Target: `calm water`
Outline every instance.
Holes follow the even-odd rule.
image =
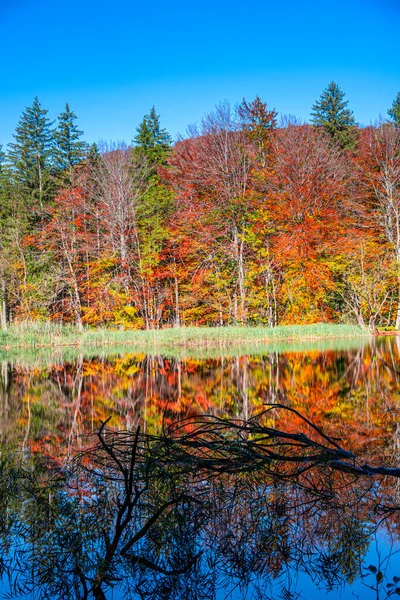
[[[65,464],[96,441],[95,434],[106,419],[111,430],[136,432],[138,425],[145,434],[158,436],[176,421],[205,414],[216,417],[249,420],[257,417],[269,404],[281,404],[297,410],[363,463],[400,467],[400,350],[399,337],[368,340],[360,339],[259,350],[258,355],[212,355],[198,358],[155,356],[119,352],[88,356],[17,355],[2,359],[0,385],[2,479],[0,492],[3,502],[0,516],[3,583],[3,597],[12,594],[27,598],[90,598],[105,553],[115,538],[115,522],[125,483],[100,453],[86,453],[65,476]],[[110,570],[95,598],[276,598],[317,598],[327,593],[330,598],[383,598],[400,594],[399,524],[400,478],[360,477],[324,468],[312,468],[299,480],[266,477],[263,470],[232,476],[222,472],[212,477],[178,476],[169,465],[161,478],[158,465],[154,481],[141,471],[137,485],[147,485],[122,536]],[[314,440],[315,434],[294,412],[275,408],[260,418],[268,427],[294,433],[303,432]],[[179,502],[172,503],[128,549],[123,548],[168,498],[179,493]]]

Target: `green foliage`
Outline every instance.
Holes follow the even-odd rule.
[[[400,92],[399,92],[396,97],[394,101],[393,100],[392,108],[388,110],[388,114],[390,117],[394,122],[396,126],[396,127],[400,127]]]
[[[97,143],[93,143],[88,147],[86,157],[87,162],[93,165],[98,164],[100,157],[100,152]]]
[[[55,156],[57,169],[59,170],[66,183],[72,184],[72,171],[73,167],[81,162],[86,155],[87,147],[86,143],[82,142],[80,139],[83,133],[75,124],[76,116],[70,109],[68,103],[65,105],[65,111],[60,114],[58,118],[59,123],[55,135],[56,145]]]
[[[275,130],[277,125],[277,111],[267,109],[267,104],[262,102],[258,95],[253,101],[249,103],[244,99],[239,106],[238,111],[242,126],[249,139],[255,143],[259,151],[263,164],[265,160],[269,147],[269,140],[271,132]]]
[[[266,350],[268,344],[268,351],[276,350],[272,343],[288,342],[287,351],[296,348],[294,341],[320,340],[319,345],[324,339],[340,340],[340,338],[355,338],[368,335],[355,325],[335,325],[321,323],[307,326],[249,327],[232,326],[228,327],[192,327],[170,328],[161,330],[135,331],[113,330],[109,328],[85,328],[83,331],[74,326],[57,323],[34,321],[36,322],[22,322],[11,327],[5,332],[0,332],[0,347],[23,348],[40,348],[45,347],[60,348],[70,346],[85,348],[126,345],[141,351],[152,352],[156,350],[168,355],[174,355],[188,352],[193,356],[197,356],[200,350],[209,351],[215,349],[217,355],[233,349],[251,345],[251,352],[259,354]],[[125,314],[126,320],[131,322],[132,316]],[[333,347],[330,341],[328,347]],[[284,347],[280,346],[282,352]]]
[[[162,250],[163,244],[168,235],[167,222],[167,218],[170,214],[172,209],[174,196],[172,190],[159,182],[158,176],[154,174],[150,179],[150,187],[140,200],[137,209],[138,231],[142,243],[143,257],[146,263],[152,264]]]
[[[51,127],[53,123],[46,117],[48,110],[42,109],[39,99],[35,97],[33,104],[23,112],[14,134],[15,142],[9,144],[9,152],[8,156],[16,181],[28,203],[34,209],[41,208],[51,197],[53,189],[53,183],[51,175],[54,144],[54,133]]]
[[[312,123],[318,127],[323,127],[333,140],[342,148],[352,148],[355,143],[355,119],[352,111],[347,108],[349,102],[344,100],[345,94],[333,80],[322,93],[318,101],[312,107]]]
[[[137,128],[137,133],[133,141],[136,153],[143,155],[147,158],[152,165],[160,164],[164,163],[168,154],[172,141],[170,136],[166,129],[160,127],[160,117],[156,113],[154,105],[147,116],[146,114]]]
[[[291,123],[277,127],[275,110],[270,110],[258,97],[234,110],[225,102],[203,120],[201,130],[173,146],[153,106],[138,127],[133,149],[111,145],[99,151],[95,143],[87,149],[68,104],[60,115],[55,133],[37,98],[20,119],[8,157],[0,150],[0,323],[49,320],[67,322],[81,319],[84,326],[159,329],[182,325],[269,325],[351,321],[372,329],[400,321],[397,263],[393,263],[391,242],[395,228],[398,211],[399,131],[391,124],[359,130],[357,153],[347,157],[336,148],[349,148],[354,141],[355,121],[340,88],[332,81],[313,108],[314,126]],[[357,238],[365,231],[366,257],[356,257]],[[244,338],[257,344],[264,333]],[[202,337],[189,340],[189,344],[204,343]],[[205,344],[219,343],[207,334]]]

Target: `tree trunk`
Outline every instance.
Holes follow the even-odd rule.
[[[237,265],[237,285],[239,293],[240,303],[240,311],[237,311],[237,320],[242,324],[246,321],[246,316],[245,295],[246,297],[245,284],[244,263],[243,256],[244,244],[243,240],[239,240],[239,234],[237,229],[235,226],[234,233],[234,249],[235,257]]]
[[[179,295],[178,280],[176,276],[174,278],[174,283],[175,303],[175,319],[174,326],[179,328],[180,324],[180,320],[179,299]]]
[[[400,329],[400,276],[398,276],[397,289],[398,300],[397,301],[397,311],[395,327],[396,330]],[[398,268],[400,268],[400,265],[398,260]]]
[[[0,317],[1,329],[6,332],[7,328],[7,313],[6,290],[6,283],[4,273],[2,269],[1,276],[1,283],[0,294],[1,298],[0,313]]]

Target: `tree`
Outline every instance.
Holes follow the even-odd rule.
[[[345,225],[345,199],[348,192],[345,161],[336,149],[331,147],[323,132],[308,125],[290,125],[279,131],[274,144],[275,162],[274,171],[269,182],[264,210],[271,221],[271,236],[272,251],[283,273],[283,279],[280,299],[283,323],[304,323],[324,321],[332,318],[332,293],[334,289],[334,261],[342,230]]]
[[[377,227],[377,235],[388,241],[397,271],[397,311],[395,323],[396,329],[400,329],[400,130],[389,123],[385,123],[377,128],[369,128],[363,131],[360,139],[358,163],[359,173],[358,178],[367,218]],[[369,224],[367,219],[365,224]]]
[[[87,164],[90,166],[94,166],[99,164],[101,155],[98,147],[96,143],[92,143],[87,149],[86,158]]]
[[[262,167],[265,167],[267,155],[270,153],[271,141],[271,132],[274,131],[277,125],[277,113],[275,109],[267,110],[267,104],[261,101],[258,96],[249,104],[244,98],[238,109],[238,114],[242,124],[243,129],[251,142],[255,144]]]
[[[81,188],[71,188],[60,193],[55,199],[54,203],[49,210],[49,220],[43,229],[39,240],[43,247],[53,255],[53,265],[57,265],[58,272],[55,278],[58,286],[55,290],[53,304],[57,306],[62,304],[61,315],[64,318],[66,313],[72,313],[78,328],[82,330],[82,296],[80,288],[80,277],[83,270],[84,258],[87,262],[87,230],[85,223],[87,216],[85,209],[85,194]]]
[[[350,148],[354,146],[355,141],[354,132],[355,122],[353,112],[347,108],[348,102],[344,100],[345,94],[333,80],[322,93],[319,100],[312,106],[312,122],[315,126],[324,128],[327,133],[331,136],[332,140],[342,148]]]
[[[46,117],[48,110],[42,109],[39,100],[35,96],[33,104],[24,111],[14,134],[15,142],[9,145],[9,159],[15,175],[17,183],[21,185],[23,191],[26,195],[33,207],[38,203],[41,209],[50,196],[52,187],[51,173],[52,153],[54,145],[54,135],[51,127],[53,123]]]
[[[0,322],[2,330],[7,330],[7,296],[6,273],[7,261],[5,256],[6,252],[6,244],[4,239],[4,235],[10,216],[10,204],[8,200],[8,178],[4,168],[4,163],[5,155],[0,144]]]
[[[166,174],[179,199],[179,213],[173,217],[178,222],[182,219],[183,225],[191,238],[188,242],[191,247],[197,241],[197,249],[195,253],[199,262],[195,268],[196,280],[202,272],[212,279],[217,275],[218,288],[221,292],[220,283],[229,291],[227,295],[230,308],[226,308],[230,319],[243,324],[246,320],[246,246],[244,234],[253,200],[248,194],[252,180],[252,169],[251,154],[248,150],[248,137],[241,124],[236,111],[226,101],[216,106],[215,110],[202,119],[200,130],[192,129],[191,138],[177,144],[169,161],[171,168]],[[222,298],[217,293],[219,307],[215,315],[224,311]],[[206,293],[208,299],[201,300],[200,305],[210,304],[213,294]],[[199,292],[204,291],[204,283],[201,282]],[[189,228],[183,223],[192,220]]]
[[[383,318],[387,318],[389,310],[392,305],[393,296],[396,286],[396,272],[391,255],[384,241],[371,236],[371,232],[361,227],[358,231],[354,228],[348,231],[347,238],[343,240],[342,252],[343,270],[341,278],[343,284],[338,287],[339,293],[350,313],[355,316],[358,324],[362,329],[376,330],[376,325],[386,324]]]
[[[399,92],[396,97],[394,101],[393,100],[392,108],[388,110],[388,113],[391,118],[395,123],[396,127],[400,127],[400,92]]]
[[[116,146],[104,146],[102,156],[99,164],[94,166],[91,172],[91,186],[89,190],[90,195],[95,198],[101,210],[102,215],[109,238],[109,244],[115,254],[119,256],[121,263],[130,262],[130,249],[137,244],[136,215],[136,207],[138,199],[144,194],[147,188],[146,179],[148,172],[147,160],[138,157],[132,162],[131,152],[125,145],[121,144]]]
[[[55,134],[56,146],[56,150],[55,155],[57,168],[61,173],[65,179],[65,183],[72,185],[73,167],[82,161],[85,156],[87,149],[87,145],[79,139],[84,134],[78,128],[74,122],[77,118],[75,114],[70,109],[66,102],[65,111],[60,114],[58,118],[59,123]]]
[[[133,156],[134,161],[138,158],[145,159],[149,167],[147,177],[147,190],[138,200],[136,210],[138,238],[142,250],[141,257],[143,283],[146,299],[144,304],[146,317],[146,326],[150,324],[155,325],[161,317],[161,312],[160,308],[164,299],[164,293],[155,282],[154,272],[159,262],[159,257],[167,235],[166,224],[167,219],[172,209],[172,191],[161,180],[159,174],[160,167],[164,165],[169,155],[172,141],[170,136],[166,130],[160,126],[160,119],[153,106],[149,114],[145,116],[137,129],[137,134],[133,142],[135,149]]]
[[[146,298],[140,240],[138,236],[137,217],[137,206],[148,188],[148,180],[149,166],[144,156],[138,155],[132,156],[132,151],[123,144],[113,146],[104,146],[98,163],[89,164],[89,179],[86,185],[89,197],[93,200],[92,214],[99,223],[104,246],[101,256],[105,259],[110,259],[111,263],[107,269],[110,282],[115,289],[115,293],[126,300],[125,305],[129,313],[136,314],[136,306],[143,309],[147,326]]]
[[[160,126],[160,117],[156,113],[154,105],[147,116],[146,114],[137,128],[137,133],[133,141],[136,153],[145,155],[152,165],[164,163],[171,145],[172,140],[168,132]]]

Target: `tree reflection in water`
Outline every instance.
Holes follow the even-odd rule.
[[[66,468],[51,468],[43,462],[33,470],[4,459],[1,464],[1,540],[3,581],[9,580],[10,595],[33,594],[40,598],[106,598],[113,588],[124,598],[179,599],[205,600],[236,587],[241,596],[269,599],[271,581],[283,599],[298,597],[291,587],[291,578],[300,573],[307,574],[318,586],[333,589],[345,582],[352,583],[362,574],[361,566],[372,536],[381,527],[397,535],[399,524],[395,480],[400,474],[398,469],[371,468],[361,462],[294,409],[275,404],[250,420],[221,419],[214,416],[194,416],[165,428],[160,435],[125,431],[113,432],[103,423],[93,447],[72,458]],[[366,583],[382,598],[398,591],[396,576],[389,585],[380,566],[371,565]],[[270,410],[292,412],[303,426],[301,432],[293,433],[272,428]]]

